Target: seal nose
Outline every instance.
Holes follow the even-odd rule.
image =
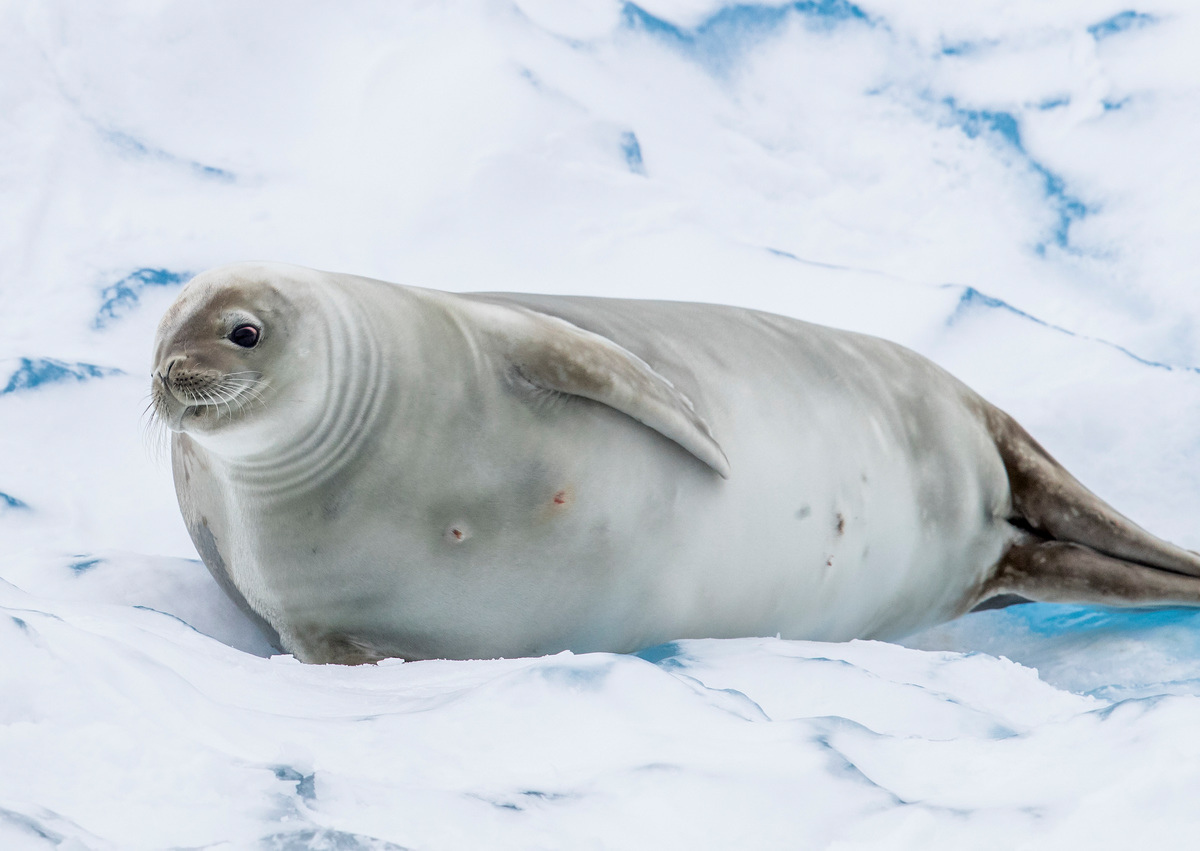
[[[152,377],[156,378],[162,383],[164,387],[169,389],[171,372],[174,368],[183,358],[177,357],[171,359],[165,366],[165,368],[158,368],[153,372]]]
[[[165,384],[169,383],[172,371],[184,358],[182,357],[174,357],[166,365],[165,370],[162,369],[158,370],[157,374],[161,381]]]

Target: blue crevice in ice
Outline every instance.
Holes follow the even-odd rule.
[[[236,181],[236,175],[230,171],[179,157],[164,150],[148,146],[129,134],[116,130],[100,128],[100,132],[105,139],[128,156],[141,159],[148,159],[182,167],[191,171],[195,176],[205,179],[228,183]]]
[[[163,287],[181,285],[191,277],[191,272],[174,272],[166,269],[145,267],[136,270],[101,291],[102,304],[93,322],[93,327],[99,329],[129,313],[138,303],[142,291],[149,287]]]
[[[630,172],[640,175],[646,175],[640,144],[635,134],[631,130],[621,134],[620,144],[621,150]]]
[[[1028,164],[1043,178],[1046,195],[1057,209],[1059,220],[1053,234],[1054,243],[1061,248],[1067,248],[1069,241],[1069,231],[1071,224],[1083,218],[1094,210],[1076,197],[1067,193],[1063,179],[1054,174],[1031,158]],[[1044,254],[1047,246],[1044,242],[1035,246],[1039,254]]]
[[[145,605],[133,605],[131,609],[149,612],[158,615],[164,616],[184,626],[188,629],[194,632],[200,632],[196,628],[179,616],[175,614]],[[103,561],[102,559],[97,561]]]
[[[516,800],[505,800],[486,797],[475,794],[468,794],[466,797],[481,801],[499,809],[520,812],[526,811],[526,803],[530,801],[551,802],[563,800],[571,797],[564,794],[547,792],[536,790],[525,790],[516,793]]]
[[[564,799],[568,797],[566,794],[558,793],[554,793],[537,790],[525,790],[518,793],[523,796],[537,800],[550,801],[555,801]]]
[[[11,510],[29,510],[29,505],[22,500],[3,492],[0,492],[0,512]]]
[[[71,364],[48,358],[35,359],[21,358],[19,367],[9,378],[6,385],[0,391],[0,395],[31,389],[47,384],[71,380],[83,382],[91,379],[124,374],[123,370],[84,363]]]
[[[948,44],[943,46],[941,50],[942,55],[951,56],[961,56],[973,54],[978,50],[978,46],[970,42],[960,42],[962,43]]]
[[[290,766],[277,766],[272,769],[277,780],[296,783],[296,793],[300,798],[310,801],[315,799],[315,773],[306,775]]]
[[[859,723],[840,716],[827,716],[819,721],[816,726],[825,728],[826,732],[814,736],[809,740],[828,754],[831,759],[828,770],[841,775],[853,783],[863,785],[886,797],[891,806],[909,806],[912,802],[902,798],[893,791],[875,780],[861,769],[858,765],[833,743],[832,736],[833,731],[848,732],[872,739],[882,736]]]
[[[1046,111],[1070,105],[1071,100],[1069,96],[1064,95],[1045,100],[1037,105],[1038,110]]]
[[[995,40],[986,40],[984,41],[967,41],[947,43],[943,43],[940,51],[940,55],[950,57],[971,56],[997,46],[999,42]]]
[[[408,847],[362,834],[355,834],[330,828],[306,828],[298,830],[271,834],[261,838],[253,847],[267,851],[310,851],[314,849],[327,849],[331,851],[412,851]]]
[[[954,121],[968,137],[975,138],[986,135],[997,137],[1014,150],[1025,162],[1030,169],[1042,179],[1045,195],[1057,212],[1058,220],[1052,235],[1053,244],[1068,249],[1071,225],[1094,211],[1078,198],[1066,191],[1065,181],[1031,156],[1025,148],[1021,137],[1018,119],[1011,112],[963,108],[950,96],[941,102],[949,109]],[[1048,245],[1044,240],[1035,247],[1038,254],[1044,255]]]
[[[773,255],[784,258],[810,266],[835,270],[845,271],[874,272],[873,270],[857,267],[853,267],[828,263],[806,259],[788,251],[768,246],[762,246],[765,250]]]
[[[960,107],[954,98],[947,98],[943,101],[950,109],[955,117],[956,121],[969,138],[976,138],[985,133],[992,132],[997,133],[1019,151],[1024,153],[1017,120],[1012,114],[1004,111],[976,110]]]
[[[1139,29],[1157,23],[1157,18],[1152,15],[1131,10],[1126,10],[1086,28],[1095,40],[1099,41],[1132,29]]]
[[[663,668],[678,668],[685,667],[687,656],[678,642],[670,642],[642,649],[633,654],[639,658]]]
[[[600,689],[609,677],[612,668],[611,664],[582,667],[570,665],[549,665],[536,668],[536,675],[545,681],[554,685],[572,688],[595,690]]]
[[[89,571],[103,563],[103,558],[89,558],[85,556],[76,556],[77,560],[69,565],[70,569],[77,574],[82,574]]]
[[[1145,358],[1118,344],[1102,339],[1079,334],[1063,327],[1047,322],[1000,299],[985,294],[972,287],[952,284],[945,284],[942,288],[962,289],[962,294],[954,310],[946,321],[946,327],[952,327],[971,311],[978,309],[1000,310],[1060,333],[1083,340],[1098,343],[1115,350],[1143,365],[1165,370],[1200,374],[1200,368],[1182,365],[1174,365]]]
[[[946,319],[946,326],[952,327],[969,312],[974,308],[985,308],[1002,310],[1042,326],[1050,328],[1074,336],[1074,332],[1048,323],[1033,315],[1019,309],[1000,299],[985,294],[972,287],[962,287],[963,291],[953,313]],[[948,284],[943,288],[953,288],[958,285]]]
[[[848,21],[875,23],[862,9],[847,0],[803,0],[782,5],[738,4],[722,8],[693,28],[684,28],[654,15],[632,2],[625,2],[622,8],[622,24],[629,29],[641,31],[660,39],[714,70],[723,70],[735,55],[755,41],[764,38],[793,16],[800,16],[814,26],[832,28]]]
[[[24,846],[24,838],[35,837],[58,848],[64,841],[65,837],[50,830],[30,816],[5,808],[0,807],[0,823],[4,823],[8,826],[5,832],[14,842],[21,834],[25,835],[21,841]],[[25,622],[17,618],[11,618],[21,629],[26,629]],[[38,842],[37,847],[48,847],[41,842]],[[11,832],[15,827],[16,833]]]
[[[1081,632],[1115,632],[1135,634],[1142,631],[1179,624],[1200,627],[1200,612],[1193,608],[1137,609],[1133,610],[1091,607],[1073,604],[1032,603],[1006,610],[1006,616],[1019,621],[1032,633],[1040,635],[1058,635]]]

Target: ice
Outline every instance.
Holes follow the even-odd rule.
[[[713,301],[755,307],[892,338],[929,356],[1013,414],[1087,485],[1153,532],[1200,549],[1200,334],[1200,240],[1198,10],[1183,0],[1132,6],[1092,0],[807,2],[459,0],[443,3],[66,3],[49,0],[0,6],[0,766],[0,848],[1017,848],[1185,846],[1200,822],[1200,613],[1031,605],[974,614],[898,642],[682,641],[626,655],[309,667],[276,653],[206,574],[180,521],[162,445],[142,418],[154,325],[190,273],[233,260],[266,258],[451,290],[513,290]]]

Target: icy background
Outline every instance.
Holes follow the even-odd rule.
[[[168,466],[141,439],[153,326],[189,274],[228,261],[266,258],[451,290],[513,290],[705,300],[752,306],[889,337],[927,354],[1016,416],[1087,485],[1154,532],[1199,549],[1200,257],[1200,9],[1190,0],[976,0],[828,0],[729,6],[715,0],[463,0],[459,2],[10,2],[0,5],[0,770],[0,846],[6,849],[283,848],[1182,848],[1200,824],[1200,614],[1034,605],[973,615],[906,642],[687,641],[630,655],[313,668],[270,653],[198,564],[175,507]]]

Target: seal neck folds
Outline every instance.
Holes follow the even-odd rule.
[[[336,288],[314,292],[316,309],[321,312],[320,321],[304,323],[302,348],[307,356],[295,366],[316,374],[300,376],[288,386],[281,386],[271,402],[272,413],[255,424],[250,434],[226,441],[217,438],[209,443],[214,453],[220,456],[230,476],[243,490],[263,496],[303,493],[322,484],[360,456],[363,444],[382,408],[384,374],[383,355],[367,326],[368,319]]]

